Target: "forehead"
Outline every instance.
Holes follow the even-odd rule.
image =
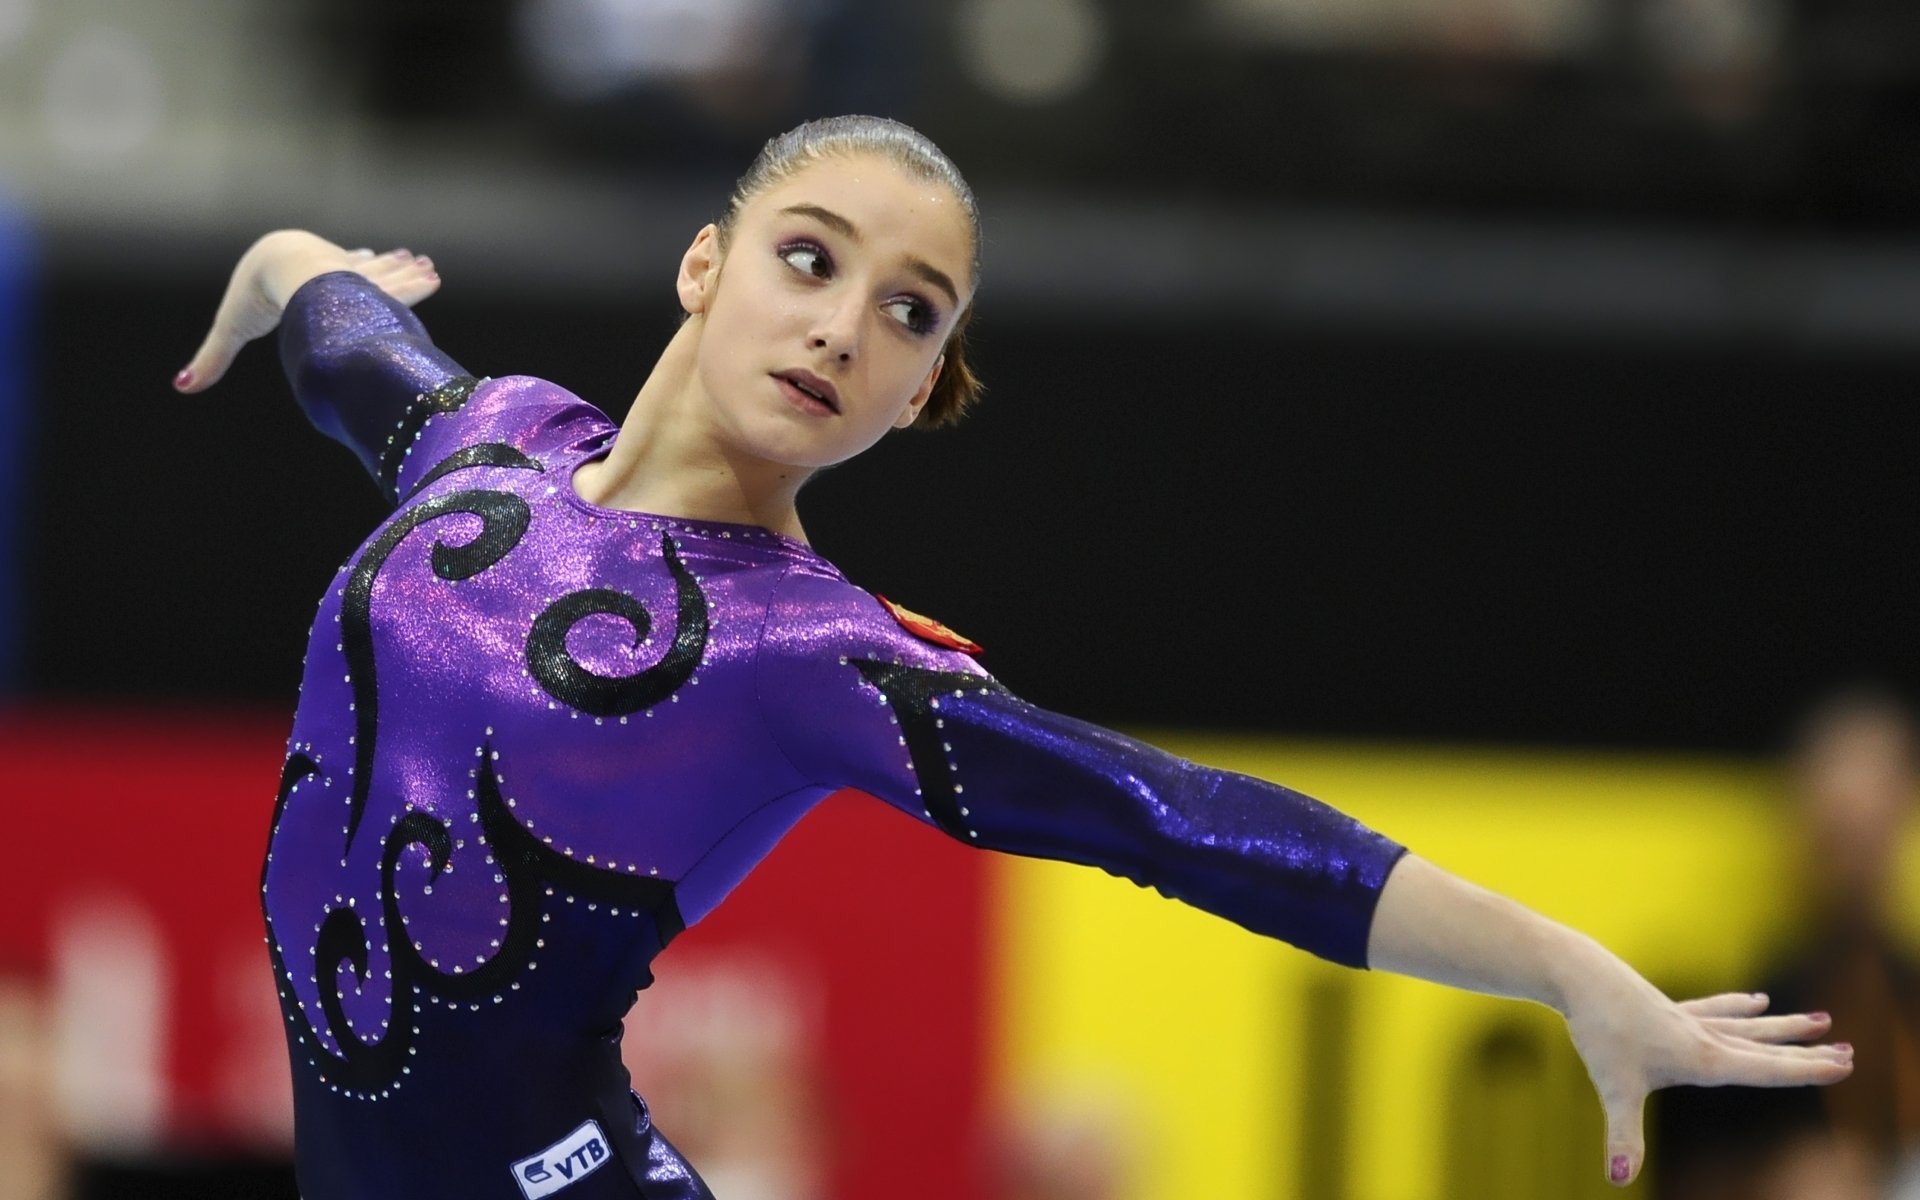
[[[913,176],[887,160],[874,155],[830,156],[806,166],[754,198],[747,206],[746,219],[763,223],[807,219],[784,214],[783,210],[796,205],[816,206],[845,218],[858,230],[860,245],[886,255],[922,257],[965,287],[972,277],[972,233],[960,201],[944,183]]]

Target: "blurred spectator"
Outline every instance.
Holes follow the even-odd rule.
[[[663,1132],[696,1167],[716,1195],[731,1200],[823,1200],[832,1193],[828,1183],[840,1135],[837,1107],[817,1051],[824,996],[791,968],[750,952],[736,952],[689,963],[643,992],[629,1017],[633,1033],[622,1041],[622,1056]]]
[[[1792,763],[1805,924],[1794,950],[1782,958],[1766,989],[1777,1012],[1826,1011],[1834,1014],[1832,1038],[1857,1046],[1854,1077],[1832,1088],[1714,1094],[1680,1089],[1667,1099],[1658,1122],[1666,1164],[1659,1193],[1673,1200],[1755,1196],[1765,1200],[1861,1200],[1886,1195],[1896,1177],[1912,1177],[1920,1144],[1920,965],[1893,928],[1891,908],[1897,859],[1920,775],[1920,746],[1911,712],[1894,695],[1858,687],[1835,695],[1814,709],[1801,726]]]
[[[53,1091],[51,1027],[41,986],[29,975],[0,962],[0,1200],[52,1200],[69,1195],[69,1151],[58,1130]]]
[[[767,0],[532,0],[520,10],[521,42],[539,83],[563,100],[588,103],[655,86],[679,92],[708,123],[763,128],[785,109],[802,63],[798,56],[781,52],[803,34],[799,13]]]
[[[992,1195],[998,1200],[1114,1200],[1121,1195],[1123,1128],[1118,1112],[1110,1105],[1085,1100],[1027,1105],[1006,1120],[992,1147],[990,1174]]]
[[[1784,19],[1780,6],[1770,0],[1650,0],[1637,10],[1646,54],[1671,83],[1684,107],[1697,117],[1711,124],[1738,125],[1758,115],[1773,89],[1779,85],[1781,43]]]
[[[1920,1147],[1920,967],[1909,948],[1899,944],[1890,919],[1895,866],[1920,773],[1920,754],[1912,715],[1895,697],[1874,691],[1858,690],[1839,695],[1818,708],[1805,723],[1796,749],[1795,782],[1801,806],[1812,925],[1800,951],[1790,958],[1770,991],[1779,1010],[1825,1010],[1835,1014],[1834,1037],[1856,1045],[1858,1065],[1853,1078],[1819,1096],[1832,1136],[1863,1149],[1882,1173]]]
[[[547,109],[549,129],[574,144],[612,151],[621,162],[636,154],[680,165],[703,162],[732,170],[773,131],[826,112],[892,112],[910,93],[927,17],[918,7],[879,0],[809,0],[802,4],[770,0],[518,0],[511,35],[521,75],[531,86],[535,106]]]

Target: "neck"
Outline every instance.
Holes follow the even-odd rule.
[[[688,519],[756,525],[806,542],[794,501],[810,473],[804,469],[753,458],[728,445],[711,424],[708,402],[695,369],[702,319],[696,316],[681,325],[641,388],[608,457],[583,467],[573,480],[581,498],[600,506]]]

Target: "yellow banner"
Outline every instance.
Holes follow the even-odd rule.
[[[1604,1182],[1601,1115],[1557,1015],[1538,1006],[1337,967],[1094,870],[1010,857],[998,860],[996,1088],[1032,1124],[1108,1149],[1125,1200],[1450,1200],[1620,1195]],[[1728,760],[1310,745],[1214,737],[1168,736],[1150,740],[1194,760],[1285,783],[1345,810],[1445,868],[1596,936],[1674,996],[1750,989],[1793,932],[1798,879],[1791,826],[1773,766]],[[1920,940],[1920,871],[1904,870],[1906,932]]]

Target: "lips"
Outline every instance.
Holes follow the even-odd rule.
[[[836,389],[831,383],[808,371],[797,369],[776,373],[774,377],[786,383],[806,397],[823,405],[833,413],[840,413],[840,400]]]

